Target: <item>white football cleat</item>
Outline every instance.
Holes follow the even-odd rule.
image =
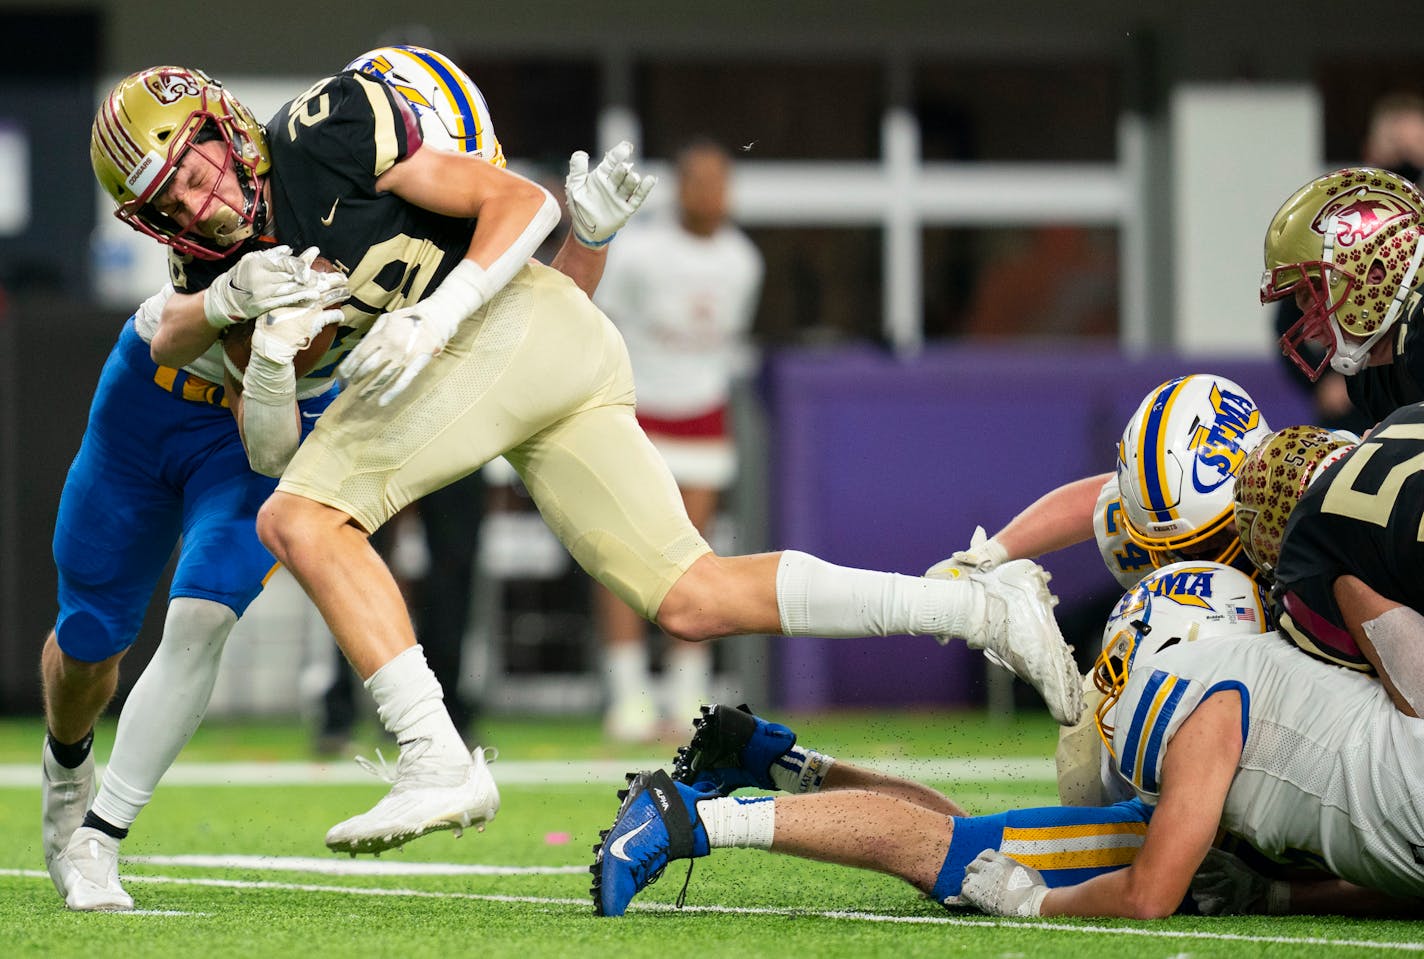
[[[393,785],[389,793],[367,812],[338,823],[329,830],[324,841],[334,852],[379,853],[434,831],[452,829],[458,837],[466,826],[475,826],[480,832],[499,810],[500,800],[483,748],[475,749],[468,763],[451,767],[427,756],[431,740],[422,738],[404,745],[393,776],[378,751],[379,766],[359,756],[357,762]]]
[[[52,755],[47,736],[42,749],[42,827],[43,849],[46,866],[61,898],[66,896],[67,892],[55,863],[75,832],[82,824],[86,813],[96,794],[94,761],[92,751],[79,766],[72,769],[62,766]]]
[[[119,840],[90,827],[81,827],[75,830],[68,843],[55,859],[54,869],[58,874],[57,883],[62,883],[66,891],[66,905],[72,911],[129,911],[133,909],[133,900],[120,885],[117,867]]]
[[[977,630],[966,639],[971,648],[982,649],[987,658],[1009,669],[1038,690],[1056,721],[1064,725],[1074,725],[1081,718],[1083,707],[1082,683],[1072,651],[1063,638],[1053,614],[1057,600],[1048,589],[1049,574],[1031,560],[1023,559],[1005,563],[971,578],[984,586],[989,612],[987,629]]]

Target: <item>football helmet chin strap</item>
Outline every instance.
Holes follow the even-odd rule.
[[[268,206],[264,193],[265,177],[250,175],[240,169],[233,170],[229,158],[229,168],[223,175],[237,175],[244,200],[243,209],[239,211],[217,198],[215,190],[213,198],[220,206],[209,219],[211,238],[214,244],[222,248],[231,248],[254,236],[263,234],[266,230],[268,217]]]

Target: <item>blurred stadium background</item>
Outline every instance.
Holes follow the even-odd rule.
[[[738,551],[793,545],[841,562],[916,573],[967,542],[976,522],[993,530],[1038,495],[1065,480],[1111,468],[1118,431],[1144,392],[1169,375],[1212,368],[1249,387],[1273,424],[1308,420],[1309,401],[1283,368],[1257,294],[1263,227],[1282,198],[1315,173],[1356,159],[1371,100],[1387,91],[1424,91],[1424,33],[1316,0],[1295,3],[943,2],[750,3],[549,2],[298,5],[270,0],[204,7],[168,0],[0,3],[0,278],[0,713],[38,712],[37,653],[55,612],[49,542],[58,496],[101,364],[124,318],[165,276],[160,248],[116,223],[97,194],[86,155],[95,102],[117,77],[153,63],[183,63],[210,71],[262,116],[364,50],[388,42],[420,42],[452,55],[483,89],[513,168],[558,184],[571,149],[601,150],[627,136],[658,172],[686,138],[706,133],[735,152],[734,214],[766,254],[767,279],[756,328],[765,363],[740,392],[736,411],[746,467],[720,533]],[[515,489],[505,489],[485,528],[467,680],[493,710],[595,711],[600,700],[586,586]],[[723,692],[782,707],[982,704],[995,687],[969,652],[920,640],[844,642],[744,638],[718,651]],[[331,666],[326,632],[291,582],[279,578],[234,634],[212,715],[291,715],[308,708]],[[1089,546],[1050,559],[1069,640],[1092,644],[1115,590]],[[155,614],[124,669],[126,690],[158,638]]]

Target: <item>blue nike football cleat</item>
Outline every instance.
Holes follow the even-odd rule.
[[[696,801],[715,796],[675,782],[663,770],[628,775],[629,788],[618,793],[622,801],[611,828],[600,833],[600,842],[594,845],[595,860],[589,869],[593,876],[591,892],[597,916],[622,916],[636,894],[657,880],[671,861],[706,856],[709,851],[708,837],[695,808]],[[677,904],[681,905],[687,889],[685,883]]]
[[[673,764],[672,778],[681,783],[699,788],[712,788],[722,797],[742,788],[777,789],[770,775],[772,765],[796,744],[796,734],[786,726],[766,721],[754,715],[748,705],[737,707],[722,705],[702,706],[700,717],[692,721],[696,731],[688,745],[679,748]]]

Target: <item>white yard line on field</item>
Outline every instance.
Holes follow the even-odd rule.
[[[186,854],[165,856],[123,856],[123,862],[149,865],[228,869],[265,870],[284,872],[306,872],[327,875],[360,876],[450,876],[473,875],[569,875],[587,873],[587,866],[508,866],[477,864],[404,862],[379,859],[361,859],[329,857],[287,857],[252,855],[202,855]]]
[[[986,917],[922,916],[898,916],[854,911],[702,905],[688,905],[680,909],[670,903],[632,904],[630,911],[779,916],[797,918],[822,918],[875,923],[995,928],[1170,940],[1222,941],[1336,949],[1351,948],[1424,953],[1424,943],[1403,943],[1311,937],[1268,936],[1134,927],[1108,927]],[[128,875],[125,883],[165,884],[220,888],[305,892],[378,897],[400,897],[592,908],[589,898],[562,898],[431,891],[410,889],[358,887],[208,878]],[[47,871],[0,869],[0,877],[18,877],[50,880]]]
[[[380,785],[379,781],[353,763],[271,762],[193,763],[178,762],[164,775],[163,784],[196,786],[339,785]],[[886,773],[924,781],[1013,781],[1043,783],[1055,781],[1054,759],[1050,757],[1011,759],[939,759],[917,760],[897,759],[869,760],[864,765]],[[639,760],[591,760],[543,761],[498,760],[491,768],[499,785],[622,785],[625,772],[668,767],[669,757]],[[39,763],[0,764],[0,788],[37,788],[39,784]]]

